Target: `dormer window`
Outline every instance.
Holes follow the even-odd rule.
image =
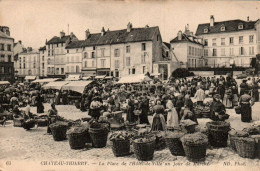
[[[220,29],[221,31],[225,31],[225,26],[223,24]]]
[[[238,25],[238,29],[243,29],[243,24],[242,23]]]
[[[208,33],[208,28],[204,28],[204,33]]]

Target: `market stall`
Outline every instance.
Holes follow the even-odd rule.
[[[27,81],[31,81],[36,79],[36,76],[26,76],[25,79]]]
[[[118,84],[131,83],[135,83],[148,82],[153,80],[147,76],[143,74],[138,74],[140,75],[131,75],[123,77],[116,83]]]
[[[80,77],[82,76],[78,75],[68,75],[68,77],[64,80],[67,81],[76,81],[80,80]]]
[[[57,81],[60,79],[58,78],[47,78],[43,79],[37,79],[31,82],[34,83],[38,83],[42,84],[52,82]]]
[[[61,90],[62,86],[63,86],[69,83],[69,81],[57,81],[55,82],[51,82],[47,84],[42,87],[44,89],[50,89]]]
[[[92,83],[94,81],[74,81],[70,82],[67,84],[63,86],[62,85],[62,90],[69,90],[77,92],[82,94],[86,86]]]

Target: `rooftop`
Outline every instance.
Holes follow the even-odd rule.
[[[68,49],[77,48],[90,46],[101,45],[106,45],[124,43],[135,42],[148,41],[152,41],[155,33],[157,29],[160,29],[157,27],[149,27],[145,28],[132,28],[130,32],[127,32],[127,29],[111,31],[106,31],[103,36],[99,33],[90,34],[88,38],[85,40],[81,40],[72,42],[65,48]]]
[[[210,23],[199,24],[196,33],[196,35],[208,34],[217,33],[233,32],[247,30],[254,29],[254,24],[258,21],[245,21],[237,19],[238,20],[231,20],[216,22],[214,22],[214,26],[212,26],[211,28]],[[238,27],[239,25],[243,25],[243,29],[239,29]],[[204,29],[208,29],[208,32],[206,33],[204,33]],[[221,26],[222,28],[224,25],[225,29],[223,30],[221,30]]]

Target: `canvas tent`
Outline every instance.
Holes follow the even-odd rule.
[[[80,75],[68,75],[68,78],[64,79],[67,81],[76,81],[80,79]]]
[[[7,81],[0,81],[0,85],[7,85],[11,83]]]
[[[60,90],[62,87],[63,86],[69,83],[69,81],[57,81],[55,82],[50,82],[42,87],[44,88],[42,89],[53,89]]]
[[[94,79],[103,79],[107,76],[105,75],[99,75],[94,77],[96,78]]]
[[[67,84],[63,86],[62,85],[62,90],[69,90],[81,93],[83,93],[84,90],[86,86],[93,82],[94,81],[72,81]]]
[[[36,78],[36,76],[27,76],[26,75],[25,80],[35,80]]]
[[[153,79],[151,79],[147,76],[143,74],[138,74],[140,75],[131,75],[123,77],[117,82],[118,84],[123,83],[139,83],[147,81],[151,81]]]
[[[53,82],[59,80],[59,78],[47,78],[43,79],[37,79],[31,82],[34,83],[46,83]]]

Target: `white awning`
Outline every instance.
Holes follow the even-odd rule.
[[[0,85],[7,85],[11,83],[7,81],[0,81]]]
[[[27,76],[26,75],[25,80],[35,80],[36,78],[36,76]]]
[[[67,84],[63,86],[62,85],[62,90],[69,90],[81,93],[83,93],[84,90],[86,86],[93,82],[94,81],[72,81]]]
[[[153,76],[160,76],[162,74],[160,73],[153,73],[149,75]]]
[[[76,81],[80,79],[80,75],[68,75],[68,78],[64,79],[67,81]]]
[[[69,83],[69,81],[57,81],[55,82],[50,82],[42,87],[44,88],[42,89],[53,89],[60,90],[62,87],[63,86]]]
[[[91,78],[92,77],[82,77],[82,80],[87,80]]]
[[[131,75],[124,77],[123,77],[117,82],[118,84],[123,83],[139,83],[145,81],[149,81],[153,80],[151,79],[147,76],[143,75],[145,74],[140,74],[138,75]]]
[[[59,80],[59,78],[47,78],[43,79],[37,79],[31,82],[34,83],[44,83],[53,82]]]
[[[96,78],[94,79],[103,79],[107,76],[105,75],[99,75],[94,77]]]

